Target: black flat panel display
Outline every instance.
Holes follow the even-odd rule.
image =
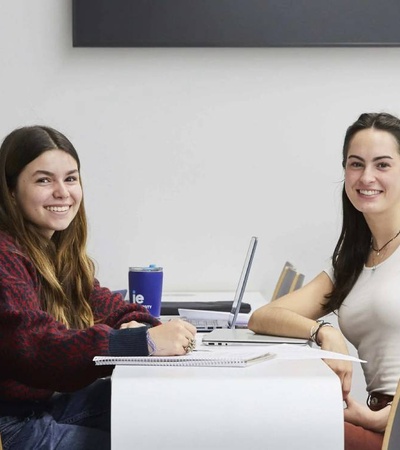
[[[78,47],[291,47],[350,46],[356,47],[371,46],[400,46],[400,0],[73,0],[73,46]]]

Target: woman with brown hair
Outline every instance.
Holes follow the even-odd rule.
[[[75,148],[65,136],[52,128],[41,126],[31,126],[15,130],[6,137],[0,149],[0,430],[4,449],[60,449],[105,450],[110,448],[110,375],[113,367],[95,366],[92,360],[95,355],[111,355],[115,356],[178,355],[187,352],[195,335],[195,328],[186,322],[175,320],[162,325],[141,306],[125,302],[122,297],[101,286],[95,277],[93,262],[86,253],[87,225],[80,174],[80,162]]]
[[[301,289],[255,311],[250,319],[249,326],[255,332],[288,336],[309,337],[323,349],[348,354],[345,337],[355,346],[361,359],[368,361],[363,367],[368,393],[367,406],[360,404],[349,395],[351,388],[352,368],[350,362],[335,360],[326,360],[327,364],[336,372],[341,381],[344,401],[348,404],[344,412],[345,424],[345,450],[379,450],[381,446],[391,404],[400,375],[400,310],[399,306],[400,292],[400,119],[386,113],[367,113],[362,115],[348,128],[344,142],[342,160],[345,177],[342,196],[343,212],[342,230],[332,257],[331,265]],[[337,312],[340,331],[321,318],[330,312]]]

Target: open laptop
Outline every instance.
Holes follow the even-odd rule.
[[[246,274],[242,274],[237,291],[228,322],[228,326],[220,329],[215,329],[203,337],[202,342],[207,345],[241,345],[264,344],[277,344],[281,343],[292,344],[300,344],[304,345],[309,343],[308,339],[258,334],[246,328],[236,328],[236,323],[240,306],[247,280],[249,269]]]
[[[196,327],[197,331],[210,331],[216,329],[227,329],[232,327],[232,325],[237,323],[238,316],[242,302],[247,282],[250,272],[254,256],[258,241],[258,238],[253,236],[251,239],[246,256],[232,304],[231,310],[227,316],[223,319],[220,318],[216,320],[210,319],[209,320],[181,317],[188,321]]]

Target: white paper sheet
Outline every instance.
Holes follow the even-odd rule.
[[[268,347],[268,351],[275,354],[277,359],[338,359],[364,363],[367,361],[359,359],[356,357],[339,353],[322,350],[318,348],[307,346],[303,346],[287,344],[280,344],[278,345],[272,345]]]

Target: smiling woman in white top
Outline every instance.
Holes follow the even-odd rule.
[[[342,198],[343,208],[342,230],[332,257],[332,266],[322,272],[302,288],[255,311],[249,322],[249,326],[254,332],[290,336],[309,337],[324,349],[348,354],[345,337],[357,348],[360,358],[368,361],[363,366],[368,394],[367,405],[360,405],[350,396],[352,372],[351,363],[344,361],[325,361],[339,376],[342,385],[343,397],[347,405],[345,412],[345,450],[380,450],[392,400],[400,375],[400,303],[400,119],[386,113],[364,113],[348,128],[344,141],[342,162],[345,175]],[[340,331],[320,318],[333,311],[338,313]]]

